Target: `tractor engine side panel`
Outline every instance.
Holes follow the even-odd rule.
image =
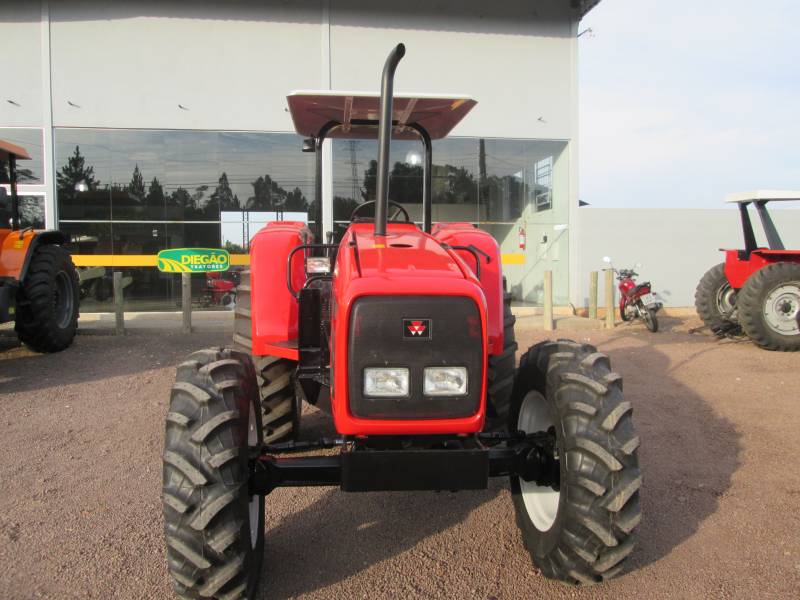
[[[753,274],[765,266],[778,262],[795,262],[800,263],[800,251],[759,249],[752,252],[748,260],[740,258],[740,250],[725,250],[726,257],[725,266],[725,274],[731,286],[736,289],[740,289]]]
[[[254,355],[276,354],[275,347],[291,348],[297,341],[299,308],[297,299],[289,292],[287,285],[288,258],[293,248],[311,242],[312,234],[305,224],[300,222],[270,222],[253,237],[250,249],[250,270],[252,337],[252,351]],[[304,252],[298,251],[292,258],[291,271],[293,288],[299,291],[305,281]]]
[[[488,325],[489,353],[495,355],[502,354],[504,342],[503,303],[503,289],[501,256],[499,247],[495,239],[487,232],[477,228],[469,223],[439,223],[432,229],[432,235],[441,242],[453,246],[473,246],[489,256],[489,262],[478,252],[478,256],[481,261],[480,274],[480,284],[485,296],[488,313]],[[475,273],[475,258],[471,252],[464,250],[453,250],[472,272]]]

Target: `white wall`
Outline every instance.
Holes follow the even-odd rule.
[[[40,22],[41,16],[41,9],[38,2],[0,2],[0,77],[0,127],[41,127],[43,123],[43,101],[41,47],[42,26]],[[6,101],[12,99],[19,107]]]
[[[695,289],[700,278],[711,267],[725,260],[720,248],[743,248],[741,227],[738,210],[733,206],[728,208],[709,209],[611,209],[584,207],[578,210],[580,225],[580,298],[583,305],[588,301],[589,271],[604,269],[603,256],[611,256],[616,267],[631,267],[638,262],[642,263],[639,279],[650,280],[667,306],[682,307],[693,306]],[[800,249],[800,210],[769,209],[787,248]],[[764,244],[757,215],[751,214],[760,244]],[[603,303],[603,278],[601,273],[600,281],[599,302]]]
[[[326,87],[329,74],[332,88],[377,91],[383,62],[392,45],[403,41],[408,52],[397,74],[397,92],[465,93],[474,96],[480,104],[454,135],[526,138],[571,139],[574,118],[570,110],[572,43],[569,3],[565,0],[515,0],[489,5],[479,0],[409,1],[389,5],[365,0],[330,0],[330,29],[325,22],[326,0],[239,0],[235,2],[149,2],[113,3],[85,0],[81,2],[50,2],[54,125],[76,127],[206,129],[292,131],[284,96],[293,89]],[[19,39],[31,37],[12,23],[5,23]],[[25,28],[38,28],[38,15]],[[40,81],[35,61],[29,65]],[[29,93],[41,99],[40,87]]]

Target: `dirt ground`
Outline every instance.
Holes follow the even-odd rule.
[[[496,481],[484,492],[346,494],[331,488],[281,489],[267,497],[267,530],[261,594],[263,598],[603,598],[787,598],[800,596],[800,355],[763,352],[747,342],[721,341],[687,331],[694,322],[665,319],[662,333],[650,334],[640,325],[622,326],[613,331],[559,332],[559,337],[572,337],[598,345],[625,379],[625,395],[634,405],[634,418],[642,441],[640,455],[645,480],[640,541],[627,574],[602,586],[579,590],[544,580],[531,565],[515,526],[506,481]],[[142,333],[121,337],[80,335],[70,350],[51,356],[35,355],[17,346],[14,338],[0,337],[0,596],[7,599],[48,598],[172,598],[165,562],[160,501],[163,422],[175,365],[191,350],[227,342],[227,333],[186,334]],[[326,416],[311,408],[304,417],[307,437],[332,432]],[[519,319],[521,347],[544,338],[543,332],[525,331],[525,319]]]

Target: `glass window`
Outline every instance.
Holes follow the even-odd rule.
[[[60,217],[65,220],[161,221],[221,221],[221,211],[266,210],[300,213],[306,221],[314,187],[314,156],[301,153],[301,137],[293,134],[181,131],[56,129],[57,190]]]
[[[42,129],[10,128],[0,128],[0,139],[10,142],[25,149],[31,157],[31,160],[17,160],[17,179],[19,184],[44,184],[44,157],[43,134]],[[0,159],[0,183],[9,183],[8,163]]]

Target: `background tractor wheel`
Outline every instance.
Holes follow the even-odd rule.
[[[486,431],[500,431],[505,430],[508,420],[509,404],[515,376],[516,352],[519,346],[515,340],[514,326],[516,319],[511,310],[512,294],[506,291],[506,281],[503,277],[504,294],[503,299],[504,337],[503,352],[498,356],[490,355],[488,359],[488,369],[487,373],[488,385],[488,398],[487,407],[489,412],[484,429]]]
[[[301,399],[297,394],[293,375],[297,366],[295,361],[275,356],[252,356],[252,329],[251,306],[250,271],[243,271],[237,292],[234,310],[234,348],[251,355],[254,363],[258,381],[260,404],[262,408],[262,421],[264,429],[264,439],[266,443],[275,443],[297,439],[299,435],[301,408]]]
[[[511,478],[512,499],[523,540],[535,564],[545,576],[574,584],[590,584],[609,579],[620,572],[633,549],[641,513],[639,500],[640,476],[637,454],[639,439],[635,434],[631,416],[631,404],[622,400],[622,378],[611,370],[608,358],[589,345],[566,341],[548,342],[532,346],[521,358],[511,404],[510,427],[531,433],[551,430],[555,435],[560,482],[553,487],[539,486],[516,477]]]
[[[752,275],[745,283],[738,295],[739,318],[745,333],[758,345],[766,349],[784,351],[800,351],[800,267],[800,263],[780,262],[763,267]]]
[[[706,272],[701,279],[696,289],[695,298],[696,311],[705,324],[713,333],[719,336],[730,335],[737,335],[741,330],[738,322],[737,299],[737,292],[730,284],[724,272],[725,263],[720,263]]]
[[[182,598],[250,599],[254,597],[260,575],[264,542],[264,496],[248,494],[249,456],[253,448],[260,447],[262,441],[255,372],[249,357],[239,352],[218,347],[194,353],[178,367],[167,416],[163,462],[163,518],[169,570],[174,588]]]
[[[59,245],[41,245],[34,248],[26,276],[18,292],[18,302],[15,328],[20,340],[34,351],[41,352],[56,352],[66,349],[72,342],[76,332],[79,306],[79,281],[76,269],[67,251]]]

